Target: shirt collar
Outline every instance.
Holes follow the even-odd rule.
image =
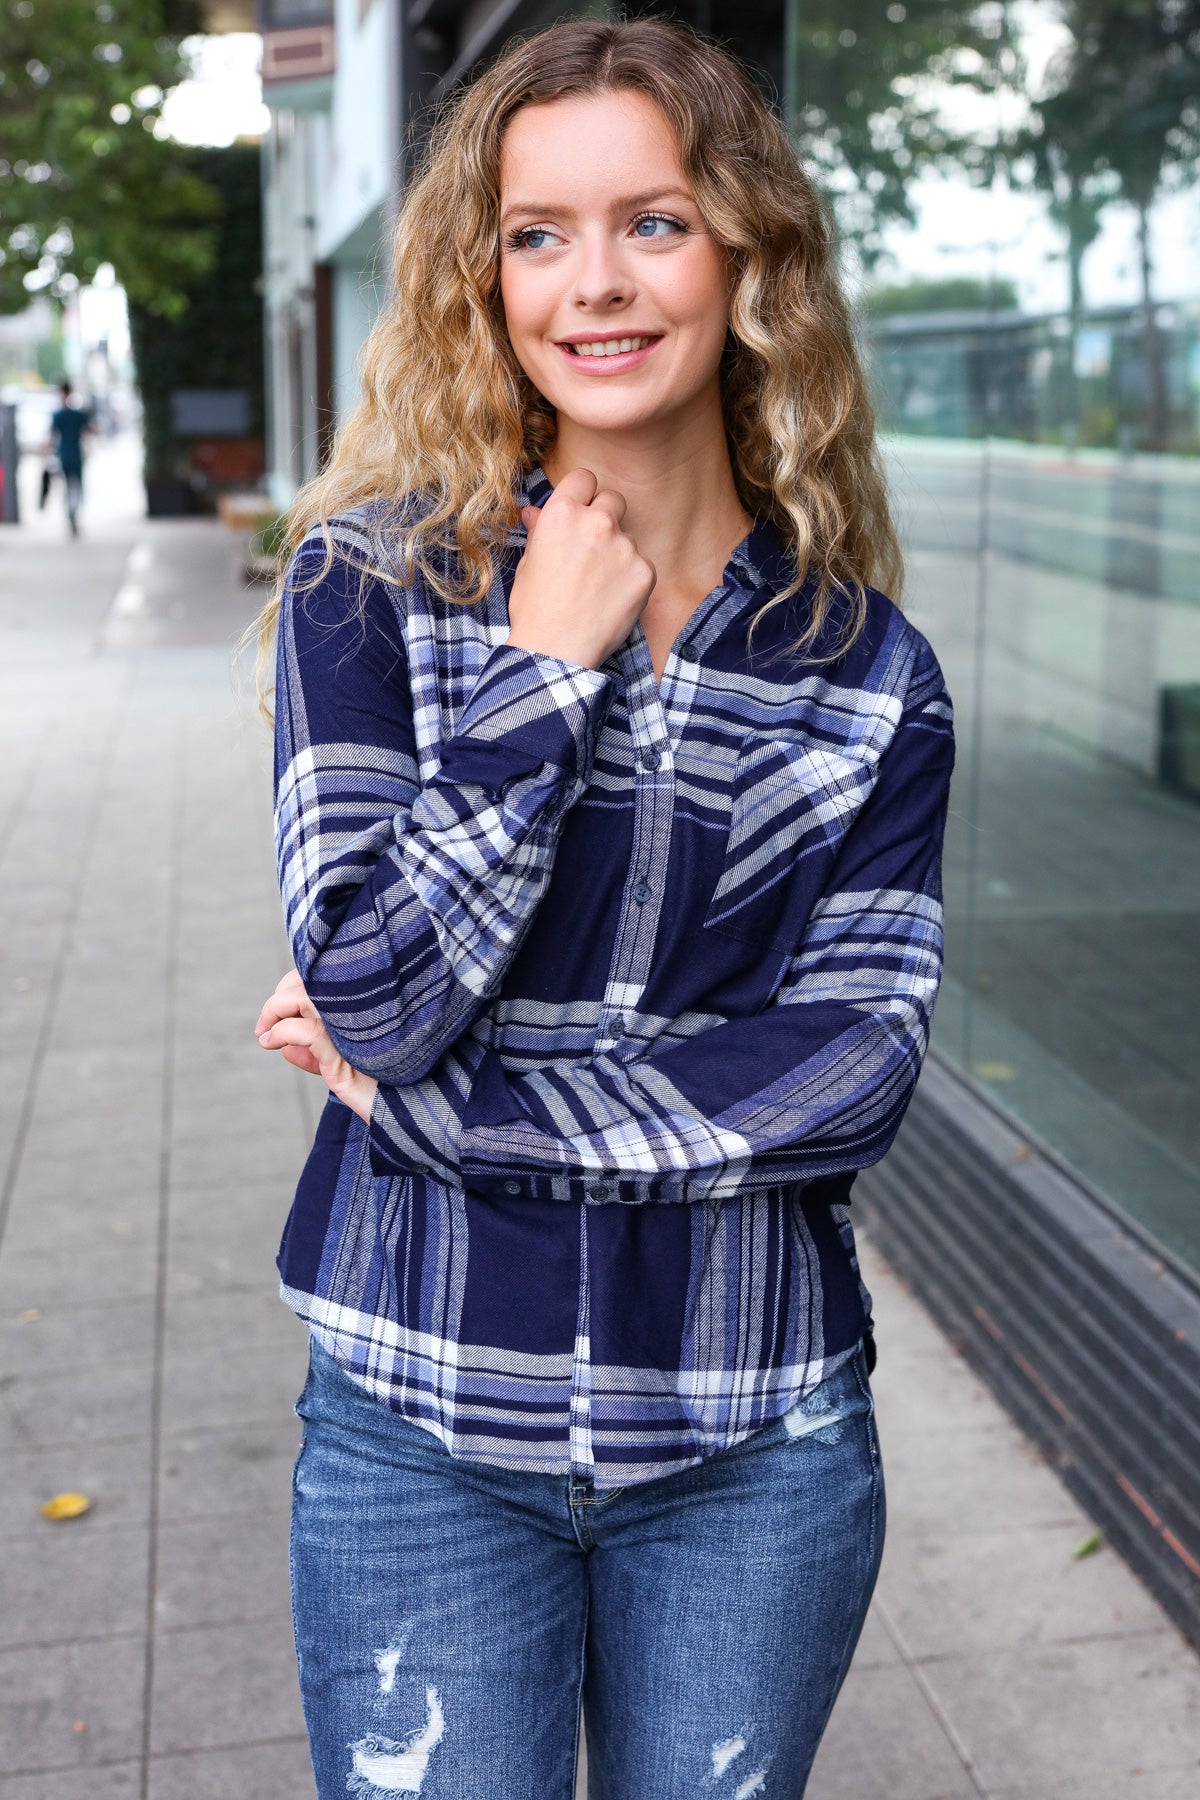
[[[760,517],[735,548],[723,573],[720,585],[728,589],[732,578],[750,597],[771,596],[789,584],[792,578],[792,564],[785,542],[776,524],[769,517]],[[543,506],[553,493],[553,487],[541,466],[536,463],[520,482],[519,501],[521,505]],[[507,538],[508,543],[523,545],[525,540],[525,526],[517,525]]]

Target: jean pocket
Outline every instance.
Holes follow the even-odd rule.
[[[742,744],[734,771],[729,830],[721,873],[704,921],[706,928],[792,953],[798,947],[809,911],[823,890],[837,851],[875,784],[876,764],[871,760],[797,739],[753,737]]]

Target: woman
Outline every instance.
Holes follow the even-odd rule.
[[[508,51],[443,117],[398,228],[394,296],[364,355],[364,396],[325,473],[300,496],[278,627],[277,784],[280,875],[296,966],[261,1012],[259,1041],[324,1078],[331,1092],[280,1248],[284,1295],[312,1332],[293,1520],[293,1594],[301,1682],[320,1796],[422,1793],[429,1800],[570,1800],[582,1693],[592,1800],[800,1795],[863,1622],[883,1546],[884,1491],[868,1376],[870,1300],[858,1274],[846,1204],[854,1172],[887,1149],[915,1083],[941,966],[940,849],[952,755],[949,704],[930,648],[879,591],[899,573],[866,399],[820,209],[778,123],[735,62],[676,25],[564,24]]]

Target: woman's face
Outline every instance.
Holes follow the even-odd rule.
[[[509,123],[502,146],[500,210],[501,292],[510,340],[521,367],[560,416],[587,430],[622,432],[674,422],[713,397],[728,321],[728,268],[724,248],[710,236],[684,177],[672,131],[654,102],[638,93],[620,91],[526,106]]]

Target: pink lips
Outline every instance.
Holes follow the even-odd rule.
[[[650,356],[662,339],[658,336],[642,348],[600,356],[582,356],[560,341],[557,346],[564,357],[579,372],[593,374],[619,373],[637,366]]]

